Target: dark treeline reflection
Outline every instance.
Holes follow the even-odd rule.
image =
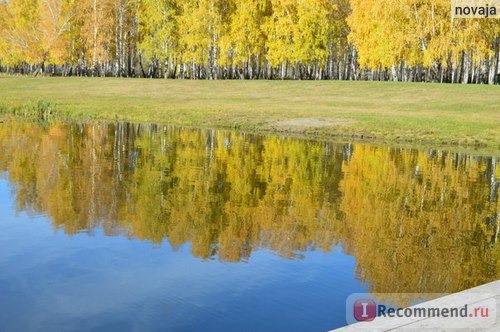
[[[235,262],[248,258],[254,249],[267,248],[285,257],[299,257],[302,251],[315,249],[326,251],[339,244],[357,259],[357,276],[369,285],[371,292],[453,292],[498,278],[500,274],[500,247],[499,243],[500,209],[498,194],[500,169],[495,158],[474,157],[463,154],[330,143],[206,130],[186,130],[153,125],[111,124],[66,124],[40,125],[14,122],[0,124],[0,171],[5,171],[14,188],[18,210],[49,215],[54,227],[70,234],[102,228],[107,235],[123,235],[160,244],[167,241],[174,247],[190,242],[193,256],[204,258],[217,257],[221,260]]]

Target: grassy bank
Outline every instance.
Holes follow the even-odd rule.
[[[6,114],[17,110],[18,115],[27,116],[41,105],[41,113],[74,119],[99,119],[165,123],[182,126],[201,127],[229,128],[252,132],[279,132],[310,137],[357,139],[418,144],[476,146],[500,149],[500,87],[480,85],[448,85],[417,83],[312,81],[199,81],[97,78],[40,78],[0,76],[0,110]]]

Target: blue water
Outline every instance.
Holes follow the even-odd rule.
[[[33,331],[275,331],[323,331],[345,325],[345,300],[352,292],[363,292],[367,289],[354,277],[355,259],[342,253],[341,248],[335,248],[329,253],[314,251],[305,252],[303,259],[284,259],[266,250],[255,251],[247,261],[236,263],[225,263],[216,259],[204,260],[191,256],[189,244],[174,249],[166,243],[160,247],[149,242],[130,239],[120,236],[105,236],[99,231],[68,236],[61,231],[54,231],[47,216],[30,216],[23,212],[16,212],[12,189],[5,177],[0,182],[0,208],[2,212],[0,223],[0,330],[4,332]]]
[[[427,294],[458,292],[500,278],[498,260],[500,242],[499,215],[500,162],[497,157],[432,149],[428,150],[306,140],[275,136],[262,136],[226,131],[184,129],[150,124],[107,123],[39,123],[11,121],[0,125],[0,332],[55,331],[325,331],[346,325],[346,300],[352,293],[412,293],[406,301],[425,300]],[[405,306],[401,296],[378,297]]]

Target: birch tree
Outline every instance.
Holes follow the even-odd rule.
[[[154,76],[157,67],[163,72],[163,76],[169,76],[169,70],[175,70],[179,39],[178,29],[179,27],[177,20],[179,13],[179,7],[177,2],[173,0],[144,0],[140,2],[138,17],[138,31],[139,37],[138,47],[146,59],[151,62],[152,67],[148,72],[148,76]]]
[[[271,4],[269,0],[241,0],[236,2],[236,8],[231,18],[229,29],[229,34],[225,35],[221,43],[222,47],[222,54],[223,62],[229,66],[236,66],[237,74],[238,78],[251,78],[258,77],[264,63],[266,51],[265,46],[267,35],[264,28],[264,24],[271,12]]]

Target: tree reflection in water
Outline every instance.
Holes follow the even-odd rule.
[[[17,209],[50,216],[54,227],[70,235],[102,228],[106,234],[146,240],[159,244],[168,241],[174,248],[190,241],[193,255],[204,259],[215,257],[230,263],[248,259],[254,250],[266,248],[286,258],[299,258],[304,250],[328,250],[340,243],[345,251],[357,259],[357,276],[374,292],[454,292],[496,279],[500,277],[499,210],[498,190],[500,173],[496,157],[479,157],[434,150],[419,150],[332,143],[208,130],[190,130],[152,125],[86,123],[78,124],[37,124],[11,122],[0,125],[0,171],[5,171],[15,190]]]

